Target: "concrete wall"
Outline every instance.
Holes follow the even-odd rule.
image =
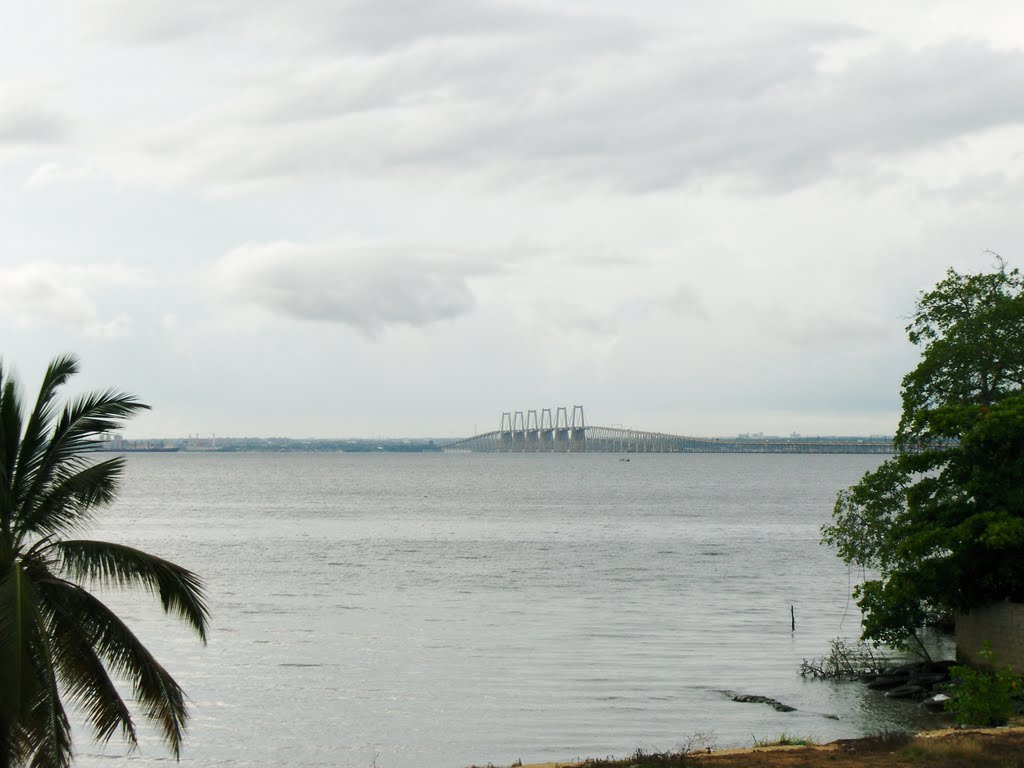
[[[969,663],[980,662],[978,653],[986,641],[990,643],[998,667],[1010,666],[1019,674],[1024,674],[1024,604],[1004,602],[997,603],[956,616],[956,637],[957,659]]]

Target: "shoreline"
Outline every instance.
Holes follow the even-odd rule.
[[[763,766],[782,768],[812,765],[805,759],[826,753],[829,764],[835,768],[852,768],[877,765],[879,757],[884,758],[886,765],[899,765],[897,755],[913,748],[926,752],[935,748],[944,753],[962,752],[984,754],[991,745],[999,742],[1001,750],[1016,757],[1024,757],[1024,718],[1016,717],[1006,726],[987,728],[945,728],[908,734],[902,744],[894,737],[891,744],[884,738],[868,736],[854,739],[841,739],[823,744],[785,745],[781,744],[721,749],[710,748],[683,753],[669,753],[676,761],[657,758],[662,765],[704,764],[718,768],[759,768]],[[591,768],[595,766],[627,768],[639,764],[632,755],[620,758],[590,758],[575,760],[514,764],[514,768]],[[908,765],[916,760],[910,756]]]

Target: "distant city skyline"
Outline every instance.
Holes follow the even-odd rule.
[[[30,394],[51,357],[70,350],[81,357],[80,390],[114,385],[154,406],[127,426],[126,437],[197,433],[331,438],[348,435],[464,435],[498,422],[502,410],[582,401],[594,418],[685,435],[779,434],[886,435],[896,430],[900,380],[919,358],[902,331],[919,291],[939,282],[948,267],[975,272],[992,268],[998,251],[1012,267],[1022,265],[1024,182],[1024,18],[1018,3],[816,2],[567,0],[552,6],[517,0],[220,2],[40,1],[5,8],[8,35],[0,51],[0,352]]]

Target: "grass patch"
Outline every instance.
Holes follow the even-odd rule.
[[[774,746],[812,746],[816,743],[812,740],[784,732],[774,739],[753,739],[753,744],[755,748],[769,747]]]
[[[902,750],[901,755],[914,763],[929,766],[963,766],[973,768],[993,768],[1007,766],[1024,766],[1024,756],[1019,751],[1012,755],[1002,754],[983,738],[967,736],[962,738],[935,740],[919,739]],[[1006,762],[1009,756],[1015,757],[1016,762]]]
[[[659,768],[675,766],[692,766],[693,762],[685,751],[672,751],[668,752],[648,751],[638,748],[634,754],[625,758],[602,758],[585,760],[579,765],[589,768]]]

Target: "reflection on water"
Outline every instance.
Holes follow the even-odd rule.
[[[829,519],[836,492],[879,463],[871,456],[638,455],[629,464],[604,455],[168,455],[131,455],[124,496],[96,534],[135,544],[190,566],[205,576],[213,603],[213,632],[205,650],[144,600],[111,598],[192,695],[193,718],[183,760],[184,765],[379,766],[456,766],[630,753],[637,747],[671,749],[698,733],[712,733],[718,746],[741,745],[787,732],[823,741],[928,722],[916,708],[855,685],[803,680],[797,673],[801,659],[825,654],[833,636],[854,637],[859,631],[856,607],[847,599],[854,575],[818,542],[819,527]],[[735,704],[722,690],[770,696],[798,709],[786,714],[763,704]],[[107,765],[120,748],[100,749],[80,740],[81,766]],[[161,763],[166,753],[150,738],[132,764]],[[796,632],[790,632],[790,606],[796,613]]]

